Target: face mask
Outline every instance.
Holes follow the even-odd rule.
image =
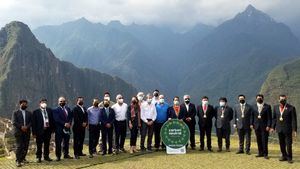
[[[65,103],[59,103],[60,106],[63,107],[67,104]]]
[[[286,104],[286,100],[285,99],[281,99],[283,100],[280,100],[280,104],[285,105]]]
[[[243,99],[239,101],[241,102],[239,103],[244,104],[245,102],[245,100]]]
[[[219,103],[221,107],[224,107],[225,106],[225,102],[221,102]]]
[[[110,101],[110,97],[104,97],[104,100],[106,100]]]
[[[257,99],[257,103],[262,104],[263,103],[263,99],[259,98]]]
[[[83,105],[83,101],[78,102],[79,105],[82,106]]]
[[[109,104],[108,103],[104,103],[104,107],[107,107],[105,108],[109,107]]]
[[[207,100],[203,100],[205,101],[202,101],[203,106],[204,105],[208,105],[208,101]]]
[[[143,100],[143,96],[138,96],[138,100],[141,101]]]
[[[42,109],[44,109],[48,106],[47,105],[46,103],[41,103],[41,105],[40,105]]]
[[[177,100],[173,102],[175,106],[176,105],[179,105],[179,100],[178,102]]]
[[[123,99],[119,99],[118,102],[119,104],[123,104],[124,100]]]
[[[184,103],[189,104],[190,102],[190,100],[188,99],[184,101],[186,102]]]
[[[27,108],[27,106],[26,105],[22,105],[21,108],[22,110],[26,110]]]
[[[158,93],[155,92],[154,95],[156,97],[158,97]]]
[[[137,104],[137,101],[136,100],[132,100],[132,104]]]
[[[164,99],[160,99],[159,101],[162,105],[164,103]]]
[[[147,99],[147,103],[150,104],[152,101],[152,99]]]
[[[98,107],[98,103],[94,103],[93,105],[94,107]]]

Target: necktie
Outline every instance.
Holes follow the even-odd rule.
[[[206,112],[207,110],[207,105],[204,105],[203,107],[203,111]]]
[[[244,117],[244,113],[245,105],[243,103],[241,106],[242,117]]]

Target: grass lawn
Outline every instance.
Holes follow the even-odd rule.
[[[238,146],[238,140],[236,136],[231,137],[231,152],[216,153],[217,141],[215,136],[212,141],[214,152],[202,151],[203,152],[198,151],[199,147],[199,139],[196,135],[196,141],[198,141],[197,150],[192,150],[188,149],[187,154],[183,155],[167,155],[164,151],[149,153],[135,153],[133,156],[128,153],[123,153],[118,155],[108,156],[96,156],[91,159],[87,157],[83,157],[78,160],[73,159],[71,160],[63,160],[59,162],[43,162],[39,164],[35,163],[35,155],[33,154],[28,155],[27,159],[31,162],[23,166],[22,168],[44,168],[42,169],[51,168],[85,168],[89,169],[94,168],[114,168],[112,169],[121,168],[127,169],[156,168],[158,169],[165,168],[171,169],[176,168],[182,168],[186,169],[195,168],[212,168],[216,169],[221,168],[241,168],[239,169],[256,168],[258,169],[263,168],[277,169],[291,168],[300,169],[300,146],[295,142],[293,146],[294,160],[294,164],[289,164],[286,162],[279,162],[280,152],[278,144],[269,143],[269,153],[270,159],[266,160],[262,158],[256,158],[255,156],[257,152],[257,146],[255,142],[252,142],[251,149],[252,156],[244,154],[240,155],[235,154]],[[0,158],[0,169],[15,168],[15,163],[14,159]],[[54,152],[51,152],[51,158],[55,159]],[[129,140],[127,140],[125,145],[129,145]],[[87,146],[85,146],[85,153],[87,153]],[[71,156],[72,154],[72,147],[71,149]]]

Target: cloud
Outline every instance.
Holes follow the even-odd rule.
[[[163,25],[183,27],[189,27],[199,22],[211,25],[217,25],[226,20],[231,18],[239,12],[243,11],[248,4],[252,4],[257,8],[269,14],[277,20],[283,22],[293,23],[298,21],[300,16],[299,8],[300,0],[0,0],[0,27],[13,20],[18,20],[26,23],[33,28],[43,25],[47,25],[58,24],[84,17],[94,22],[99,22],[106,23],[112,20],[119,20],[125,24],[135,23],[140,24],[148,24]]]

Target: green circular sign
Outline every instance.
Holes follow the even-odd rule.
[[[190,135],[190,132],[188,126],[182,121],[177,119],[173,119],[164,123],[164,124],[161,129],[160,135],[164,144],[169,147],[175,149],[180,148],[184,146],[188,143]]]

